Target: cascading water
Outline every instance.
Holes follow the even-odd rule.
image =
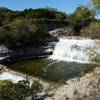
[[[100,51],[98,47],[94,47],[97,45],[94,43],[97,43],[95,42],[99,40],[94,40],[86,38],[79,37],[77,38],[73,37],[75,38],[59,38],[59,41],[56,45],[52,56],[50,56],[50,59],[57,60],[76,62],[83,63],[90,63],[92,62],[92,58],[91,55],[95,55],[93,53],[98,51],[100,54]],[[100,44],[100,41],[99,42]]]

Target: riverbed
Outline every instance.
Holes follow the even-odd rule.
[[[77,77],[82,75],[86,69],[86,68],[88,69],[89,67],[98,66],[94,64],[84,64],[73,62],[66,62],[53,60],[45,59],[30,59],[32,60],[27,60],[14,63],[13,63],[9,65],[8,64],[8,68],[12,69],[12,70],[20,72],[31,75],[35,77],[37,77],[37,76],[50,81],[54,81],[67,80],[72,78]]]
[[[34,59],[21,61],[13,63],[7,65],[8,67],[9,68],[16,71],[31,75],[36,77],[40,77],[46,80],[52,81],[56,81],[72,79],[72,78],[80,76],[84,73],[87,72],[92,71],[92,69],[100,65],[100,40],[94,40],[90,38],[80,37],[61,37],[60,39],[59,37],[59,42],[56,43],[54,50],[52,55],[45,59]]]

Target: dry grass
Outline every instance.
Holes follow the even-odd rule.
[[[100,39],[100,22],[93,22],[89,25],[91,26],[85,27],[85,28],[81,30],[81,35],[84,36],[93,38],[98,39]]]

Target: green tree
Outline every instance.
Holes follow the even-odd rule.
[[[92,0],[92,3],[94,7],[97,11],[99,14],[100,10],[100,0]]]
[[[29,22],[29,21],[22,19],[16,19],[7,26],[3,27],[0,28],[0,43],[6,46],[8,49],[12,50],[21,49],[23,50],[27,47],[37,46],[36,45],[38,46],[38,44],[40,45],[44,39],[46,39],[48,36],[48,28],[45,24],[41,26],[41,25],[34,24]]]
[[[56,19],[62,19],[60,20],[64,19],[64,16],[62,14],[59,13],[55,15]]]
[[[80,32],[81,29],[85,26],[89,25],[89,23],[93,20],[94,20],[95,15],[95,11],[88,8],[84,6],[80,6],[79,8],[78,6],[74,13],[70,16],[70,23],[73,28],[76,32]]]

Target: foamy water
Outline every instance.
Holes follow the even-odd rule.
[[[9,80],[15,83],[21,80],[25,80],[26,79],[22,76],[10,71],[11,72],[4,72],[0,73],[0,80]]]
[[[92,55],[95,53],[100,54],[100,40],[93,40],[89,38],[90,39],[86,38],[80,38],[82,37],[78,38],[80,37],[74,38],[76,37],[72,38],[68,37],[69,38],[59,38],[59,42],[56,44],[52,57],[51,55],[49,59],[58,60],[66,61],[71,62],[87,63],[91,63],[92,62],[92,58],[91,54]]]

